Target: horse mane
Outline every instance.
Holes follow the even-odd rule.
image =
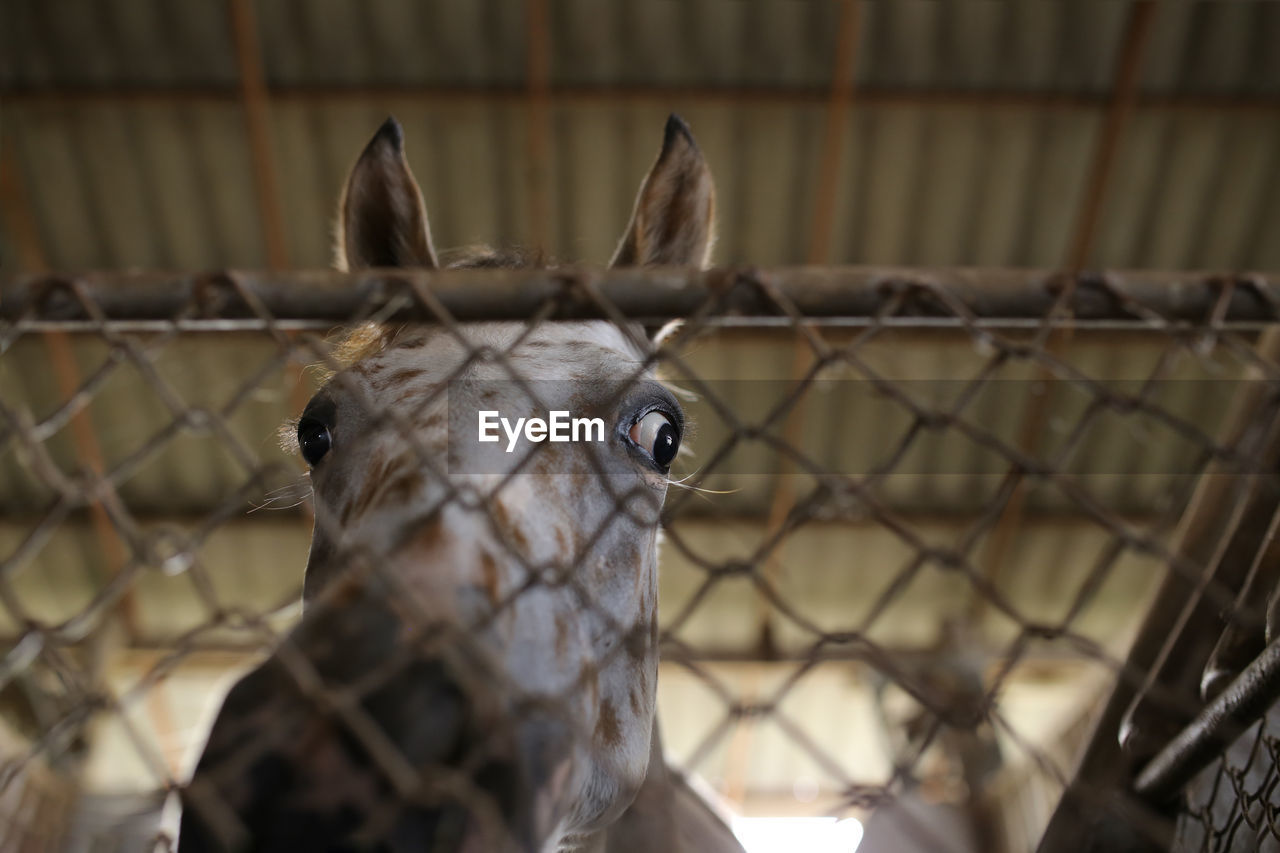
[[[541,249],[533,249],[524,247],[496,248],[486,245],[480,244],[443,251],[441,255],[441,268],[446,269],[486,269],[495,268],[518,269],[540,269],[554,265]]]
[[[446,250],[441,253],[441,269],[450,270],[485,269],[540,269],[553,265],[542,250],[523,247],[497,248],[482,244]],[[341,333],[336,339],[331,351],[332,363],[339,369],[345,369],[383,349],[393,341],[399,328],[373,323],[366,323]],[[332,375],[332,368],[325,373]]]
[[[352,328],[340,331],[333,340],[327,362],[314,364],[308,368],[317,374],[319,383],[323,385],[337,373],[379,352],[392,343],[403,327],[367,322]],[[554,265],[542,250],[523,247],[497,248],[482,244],[444,250],[440,257],[440,268],[448,270],[483,269],[539,269]],[[296,432],[299,416],[294,416],[277,429],[280,445],[285,452],[296,455]]]

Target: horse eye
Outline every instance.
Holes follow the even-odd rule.
[[[629,433],[632,441],[649,455],[658,466],[665,470],[674,459],[678,451],[680,438],[676,428],[667,417],[658,411],[650,411],[632,426]]]
[[[302,455],[309,465],[314,467],[327,453],[331,449],[332,439],[328,426],[315,418],[304,416],[299,420],[297,432],[299,445]]]

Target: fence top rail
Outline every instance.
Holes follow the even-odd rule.
[[[726,323],[764,324],[793,321],[972,324],[1050,322],[1056,325],[1122,325],[1157,329],[1171,325],[1244,326],[1280,322],[1280,276],[1273,274],[1143,271],[1069,273],[1029,269],[854,267],[695,269],[667,268],[601,270],[582,267],[520,270],[374,270],[351,274],[332,271],[100,272],[16,275],[0,282],[0,323],[31,331],[86,328],[107,324],[178,324],[197,329],[329,326],[374,318],[391,322],[612,318],[655,323],[680,318]]]

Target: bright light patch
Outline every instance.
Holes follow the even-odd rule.
[[[749,853],[795,853],[800,850],[815,853],[853,853],[863,837],[863,826],[855,819],[838,820],[834,817],[744,817],[734,816],[731,821],[732,832]]]

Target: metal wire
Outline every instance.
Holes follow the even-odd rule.
[[[379,405],[343,371],[351,361],[326,338],[298,331],[374,323],[401,336],[425,322],[462,352],[454,376],[482,365],[539,399],[538,377],[522,375],[512,354],[546,325],[576,318],[602,319],[645,348],[635,375],[614,377],[620,400],[651,366],[694,395],[716,427],[698,449],[698,469],[669,494],[660,518],[669,553],[697,574],[681,606],[663,613],[661,648],[667,676],[692,679],[709,698],[696,715],[708,723],[681,758],[685,770],[739,773],[755,729],[768,724],[797,760],[823,774],[827,812],[906,821],[928,836],[929,819],[902,817],[916,799],[967,809],[977,849],[1026,849],[1043,829],[1047,816],[1011,819],[1018,798],[1035,789],[1062,792],[1086,726],[1071,720],[1072,742],[1043,740],[1011,716],[1007,695],[1024,669],[1068,660],[1089,665],[1185,722],[1218,708],[1161,681],[1090,631],[1125,560],[1146,560],[1153,573],[1183,579],[1232,626],[1262,642],[1265,619],[1238,600],[1239,585],[1171,539],[1200,475],[1271,483],[1271,430],[1259,413],[1246,437],[1222,435],[1219,406],[1175,407],[1162,395],[1190,364],[1220,387],[1263,387],[1272,399],[1280,371],[1254,348],[1254,330],[1276,322],[1280,282],[1258,276],[1195,276],[1141,272],[1067,277],[1042,271],[812,269],[756,271],[487,271],[358,275],[230,272],[195,277],[147,274],[20,277],[0,286],[0,455],[13,484],[0,493],[10,530],[0,555],[0,606],[10,633],[0,663],[0,699],[7,718],[25,721],[18,743],[5,743],[0,794],[29,790],[33,779],[74,779],[104,718],[118,724],[158,789],[181,792],[185,806],[239,839],[245,810],[216,778],[192,784],[165,748],[158,716],[142,712],[168,678],[204,653],[232,651],[270,658],[252,693],[271,712],[246,731],[214,733],[208,753],[241,768],[295,744],[287,720],[306,719],[339,732],[376,782],[379,801],[444,816],[454,809],[496,832],[526,812],[490,781],[512,746],[502,728],[506,705],[571,739],[597,736],[565,727],[585,682],[532,706],[521,705],[507,676],[487,666],[475,639],[532,596],[563,588],[616,644],[597,669],[635,642],[635,629],[592,598],[579,579],[591,551],[619,517],[641,524],[659,517],[643,493],[611,492],[608,519],[554,565],[529,561],[517,542],[504,544],[528,574],[470,621],[444,627],[385,566],[411,538],[453,510],[501,528],[500,498],[520,472],[542,464],[536,451],[485,494],[466,487],[416,437],[414,421],[448,386],[401,408]],[[320,594],[297,629],[289,599],[230,604],[208,550],[219,535],[244,535],[241,513],[275,486],[303,501],[296,470],[246,430],[246,419],[265,398],[282,421],[287,364],[320,365],[368,417],[370,439],[395,437],[416,460],[419,475],[443,484],[434,505],[380,543],[343,551],[345,571],[361,581]],[[1238,839],[1274,835],[1277,743],[1264,720],[1242,735],[1195,741],[1196,762],[1158,760],[1123,796],[1179,803],[1178,840],[1187,849],[1240,849]],[[1029,606],[1022,577],[1037,566],[993,567],[982,549],[1023,481],[1044,493],[1036,499],[1092,537],[1097,556],[1051,615]],[[861,673],[883,735],[886,773],[872,781],[856,770],[839,726],[816,726],[796,704],[815,674],[835,663]],[[856,383],[890,408],[875,426],[884,451],[870,464],[841,464],[809,433],[784,426],[823,395],[832,375]],[[749,414],[743,393],[706,376],[698,350],[737,330],[751,324],[754,346],[801,344],[811,355],[810,368]],[[690,518],[709,530],[741,523],[698,507],[702,499],[742,473],[767,477],[783,463],[801,485],[773,528],[758,529],[746,548],[710,548],[711,534],[690,535]],[[796,592],[798,538],[833,526],[890,542],[879,556],[830,555],[827,570],[888,578],[834,609]],[[1135,430],[1181,447],[1179,468],[1160,468],[1162,498],[1118,500],[1102,485],[1119,467],[1082,472],[1076,463]],[[468,696],[457,754],[426,756],[379,710],[389,693],[407,688]],[[983,462],[965,515],[948,520],[945,537],[894,490],[895,478],[916,477],[919,492],[943,491],[959,469],[908,461],[930,441],[960,441]],[[83,596],[45,596],[31,574],[59,560],[59,541],[94,506],[123,548],[119,566],[87,558]],[[987,615],[932,626],[933,642],[903,649],[881,638],[922,576],[942,576]],[[710,600],[741,583],[771,616],[768,630],[743,644],[710,647],[688,636]],[[148,473],[188,451],[194,435],[218,447],[213,490],[182,511],[141,487]],[[1046,344],[1049,328],[1107,326],[1122,360],[1135,341],[1157,354],[1121,389],[1100,365]],[[169,636],[143,636],[136,597],[157,572],[187,579],[205,617]],[[961,341],[979,366],[932,398],[895,371],[895,359],[920,342]],[[1003,390],[1002,405],[1043,394],[1058,440],[1028,447],[998,422],[984,396]],[[35,354],[45,334],[70,330],[85,371],[72,395],[50,395]],[[203,349],[247,352],[258,353],[212,402],[190,384]],[[131,429],[109,434],[102,467],[90,467],[64,428],[80,416],[103,421],[137,408]],[[466,323],[515,319],[522,329],[507,349],[475,345]],[[153,657],[126,689],[112,683],[102,664],[124,648]],[[311,504],[317,533],[341,543],[349,521],[339,507]],[[774,682],[731,680],[726,666],[747,661],[789,665]],[[353,629],[352,613],[402,628],[392,644]],[[635,322],[684,321],[660,346],[645,345]],[[1277,698],[1270,678],[1250,693],[1251,722]],[[1081,803],[1105,812],[1111,792],[1083,789]],[[734,456],[750,446],[768,461],[744,470]],[[588,452],[583,465],[607,482],[607,462]],[[1014,532],[1013,554],[1030,547],[1031,533]],[[1169,747],[1182,755],[1202,723]]]

